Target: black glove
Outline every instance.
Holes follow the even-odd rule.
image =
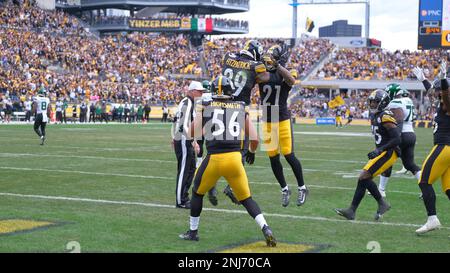
[[[246,162],[250,165],[252,165],[254,163],[255,159],[255,153],[248,151],[247,152],[245,156]]]
[[[373,159],[379,156],[382,152],[382,151],[377,148],[375,150],[369,153],[368,152],[368,157],[369,159]]]

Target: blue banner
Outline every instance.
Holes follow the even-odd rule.
[[[316,118],[316,125],[335,125],[335,118],[333,117],[328,117],[324,118]]]
[[[420,7],[419,11],[420,21],[441,21],[442,19],[442,14],[443,0],[421,0],[420,3]]]

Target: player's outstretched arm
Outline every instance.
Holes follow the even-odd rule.
[[[432,92],[432,86],[431,82],[427,79],[426,78],[423,71],[420,67],[415,67],[413,70],[413,72],[416,77],[419,81],[423,83],[424,86],[426,91],[428,92],[428,91]]]

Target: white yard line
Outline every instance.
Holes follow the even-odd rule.
[[[43,154],[21,153],[0,153],[0,157],[28,157],[26,156],[35,157],[45,157],[68,158],[92,159],[110,160],[127,161],[155,162],[162,163],[175,163],[176,161],[165,160],[147,159],[138,159],[114,157],[110,157],[88,156],[66,155],[50,154]],[[346,160],[323,159],[311,158],[306,158],[300,157],[300,160],[305,161],[312,161],[329,162],[344,163],[359,164],[363,164],[367,163],[366,161]],[[256,156],[259,158],[264,158],[266,157],[260,156]]]
[[[112,176],[134,178],[152,179],[167,180],[171,180],[175,181],[176,177],[165,177],[153,176],[137,175],[114,173],[105,173],[93,172],[70,170],[64,170],[50,169],[36,168],[10,167],[0,166],[0,169],[8,170],[23,171],[40,171],[45,172],[66,173],[70,173],[87,175],[102,176]],[[354,191],[355,188],[346,187],[328,186],[309,184],[306,186],[313,188],[318,188],[334,190],[343,190]],[[250,184],[261,185],[269,185],[278,186],[278,184],[274,178],[274,182],[250,182]],[[389,190],[388,193],[395,193],[413,195],[419,195],[419,191],[415,192],[407,192],[401,191]],[[438,193],[437,196],[441,196]]]
[[[83,171],[63,170],[48,169],[38,168],[28,168],[10,167],[6,167],[0,166],[0,169],[14,170],[23,171],[38,171],[47,172],[64,173],[68,173],[83,174],[87,175],[108,176],[113,176],[124,177],[135,178],[154,179],[171,180],[176,178],[162,177],[155,176],[133,175],[126,174],[112,173],[88,172]]]
[[[13,193],[4,193],[0,192],[0,196],[5,196],[21,198],[41,199],[48,200],[68,201],[75,202],[83,202],[103,204],[122,205],[127,205],[148,207],[163,208],[175,209],[175,205],[168,205],[152,203],[121,201],[94,199],[73,197],[55,196],[36,195],[32,195]],[[270,217],[286,218],[300,220],[326,221],[331,222],[345,223],[369,225],[377,225],[397,227],[401,227],[416,228],[422,226],[418,224],[382,222],[362,221],[356,221],[358,220],[351,221],[340,219],[329,218],[317,216],[304,216],[285,214],[263,212],[265,216]],[[235,214],[248,214],[245,210],[218,209],[212,208],[203,208],[203,210],[217,212]],[[440,227],[443,229],[450,230],[450,227]]]

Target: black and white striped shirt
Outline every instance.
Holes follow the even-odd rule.
[[[195,116],[195,108],[193,99],[187,96],[179,103],[174,121],[175,124],[174,129],[174,140],[180,140],[188,138],[186,137],[189,128]]]

